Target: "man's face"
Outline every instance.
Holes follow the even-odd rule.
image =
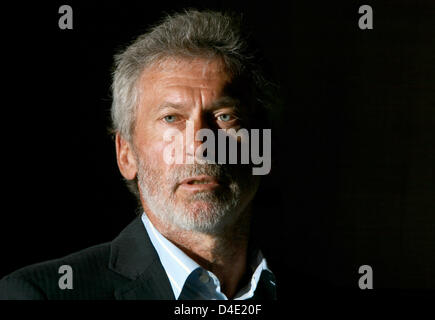
[[[208,164],[168,164],[164,160],[164,150],[170,142],[163,140],[166,130],[176,129],[185,137],[187,122],[193,123],[194,132],[203,128],[216,129],[239,129],[243,122],[242,106],[237,105],[235,97],[229,96],[227,89],[231,87],[231,80],[219,60],[196,60],[167,61],[144,71],[140,84],[141,92],[133,138],[134,152],[137,165],[137,175],[143,203],[145,209],[159,218],[161,222],[168,226],[175,226],[181,229],[212,233],[218,232],[227,226],[235,223],[254,196],[258,186],[258,177],[251,175],[251,167],[231,164],[224,165]],[[195,141],[189,143],[183,138],[182,149],[184,155],[193,156],[201,142]]]

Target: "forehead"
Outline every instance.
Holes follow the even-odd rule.
[[[158,96],[164,96],[171,92],[175,94],[177,90],[181,94],[187,94],[193,90],[213,93],[215,95],[221,93],[229,82],[231,78],[225,67],[224,63],[219,59],[202,59],[169,58],[160,61],[145,69],[142,74],[140,79],[139,86],[142,93],[142,98],[147,99]]]

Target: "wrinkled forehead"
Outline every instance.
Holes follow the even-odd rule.
[[[166,87],[173,87],[179,82],[187,83],[194,87],[199,87],[210,88],[216,93],[215,98],[219,98],[219,96],[228,96],[238,100],[248,108],[254,98],[252,90],[252,85],[251,80],[246,78],[230,69],[224,62],[223,58],[215,56],[209,58],[199,57],[184,57],[173,56],[160,59],[142,71],[139,85],[140,95],[142,98],[146,97],[145,90],[148,94],[157,95]]]
[[[217,100],[225,96],[229,95],[232,79],[221,59],[208,59],[200,58],[191,59],[172,57],[156,63],[143,71],[139,85],[140,95],[139,105],[145,106],[148,111],[153,109],[164,102],[179,103],[191,103],[195,101],[205,105],[212,104]]]

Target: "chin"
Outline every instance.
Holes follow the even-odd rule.
[[[179,216],[182,216],[181,220],[177,218],[179,227],[188,230],[209,233],[218,233],[221,229],[235,221],[237,217],[237,210],[232,209],[227,206],[222,207],[213,202],[196,200],[191,202],[188,204],[183,206],[182,212],[178,212]]]

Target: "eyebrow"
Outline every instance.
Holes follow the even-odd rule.
[[[214,101],[210,104],[205,107],[213,110],[222,107],[226,106],[227,107],[233,107],[237,108],[238,107],[240,102],[238,99],[228,96],[223,96]],[[168,108],[177,109],[177,110],[186,108],[187,107],[183,104],[179,104],[170,102],[164,102],[158,106],[157,109],[159,110]]]
[[[225,106],[230,107],[235,107],[237,108],[239,106],[240,102],[239,100],[230,96],[224,96],[219,98],[210,104],[210,108],[214,109]]]
[[[168,102],[164,102],[157,107],[158,110],[170,108],[175,109],[184,109],[186,105],[174,103]]]

